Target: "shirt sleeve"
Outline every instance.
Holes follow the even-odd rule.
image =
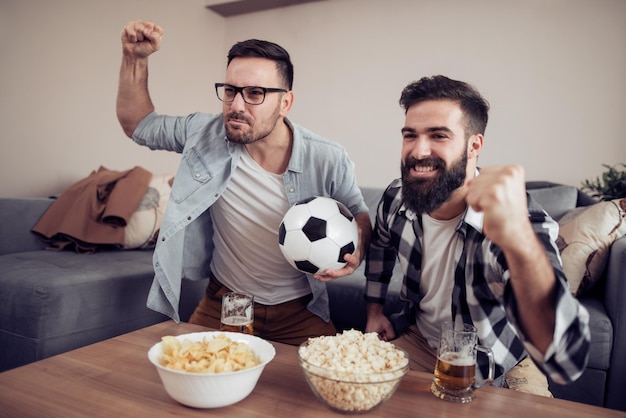
[[[336,179],[335,184],[337,185],[337,189],[334,198],[342,202],[346,205],[353,215],[365,213],[369,214],[369,209],[365,202],[357,181],[355,170],[355,164],[350,158],[346,150],[342,148],[340,164],[342,168],[337,174],[339,178]]]
[[[375,224],[366,261],[366,265],[365,272],[367,280],[366,289],[366,301],[384,304],[389,284],[393,274],[393,270],[397,259],[397,251],[392,241],[392,232],[390,226],[391,209],[395,196],[392,189],[388,188],[383,195],[378,205]]]
[[[551,262],[558,283],[556,295],[556,319],[553,340],[544,355],[528,340],[516,324],[526,350],[544,372],[556,383],[565,384],[575,381],[583,373],[588,361],[588,354],[590,343],[589,316],[587,311],[571,293],[563,270],[559,253],[556,243],[558,235],[558,224],[544,212],[542,208],[529,197],[529,214],[533,227]],[[517,306],[512,290],[505,293],[507,312],[510,318],[516,319]]]
[[[155,112],[152,112],[142,119],[137,126],[133,134],[133,139],[135,143],[145,146],[153,150],[164,150],[182,153],[186,142],[189,137],[200,134],[211,136],[220,136],[222,134],[218,128],[223,125],[216,122],[220,122],[220,116],[198,113],[193,113],[187,116],[173,116],[161,115]],[[203,130],[207,132],[202,133]]]

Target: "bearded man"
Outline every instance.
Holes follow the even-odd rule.
[[[556,244],[558,225],[526,192],[523,167],[517,165],[477,168],[477,159],[483,148],[489,104],[472,85],[442,76],[435,76],[410,83],[402,92],[400,102],[405,111],[405,123],[402,129],[401,176],[389,185],[379,203],[376,221],[366,262],[368,319],[365,331],[378,333],[381,339],[389,340],[408,351],[413,369],[432,372],[436,361],[440,324],[451,321],[471,324],[477,329],[479,344],[492,349],[495,361],[495,385],[550,397],[546,375],[559,383],[571,382],[579,377],[587,363],[589,340],[588,313],[569,292]],[[401,297],[406,303],[403,311],[386,317],[383,312],[384,297],[397,259],[403,271]],[[483,360],[478,357],[477,379],[486,374]]]

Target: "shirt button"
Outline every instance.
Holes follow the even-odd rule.
[[[191,216],[188,216],[187,219],[189,221],[192,219]]]
[[[195,178],[200,178],[200,173],[195,173]]]
[[[291,187],[289,190],[290,193],[293,193],[294,191],[293,187],[292,189]]]

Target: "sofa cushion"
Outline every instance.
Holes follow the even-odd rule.
[[[104,251],[88,255],[65,251],[35,251],[1,255],[0,261],[0,371],[37,360],[156,323],[168,319],[163,315],[148,309],[145,303],[154,274],[152,267],[152,251]]]
[[[365,330],[367,316],[366,311],[366,302],[365,298],[366,280],[364,273],[365,261],[352,274],[327,283],[331,316],[334,325],[340,332],[344,330],[351,329]],[[399,263],[396,263],[392,278],[389,284],[385,301],[384,310],[385,315],[390,316],[401,311],[404,307],[404,303],[400,298],[403,274]]]
[[[583,296],[579,298],[580,302],[589,312],[589,326],[591,334],[591,341],[589,351],[589,360],[588,367],[601,370],[609,370],[613,344],[613,326],[607,312],[602,300],[595,297]]]
[[[606,267],[609,248],[614,241],[626,233],[626,221],[625,217],[626,205],[626,198],[600,202],[588,207],[576,209],[562,218],[559,222],[560,226],[559,237],[557,242],[562,257],[564,270],[570,284],[570,290],[576,295],[580,295],[591,289],[602,276]]]
[[[557,220],[565,214],[576,207],[578,196],[578,190],[572,186],[559,185],[552,187],[526,190],[543,208],[553,219]]]
[[[373,227],[375,224],[375,220],[377,208],[383,193],[384,189],[380,188],[370,187],[361,187],[362,194],[366,205],[368,206],[370,218]]]
[[[0,255],[26,251],[44,250],[46,244],[30,230],[40,217],[50,206],[54,201],[53,199],[43,198],[0,198],[0,213],[2,237],[0,240]]]

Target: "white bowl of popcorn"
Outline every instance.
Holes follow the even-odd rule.
[[[197,332],[174,337],[170,336],[163,337],[162,341],[152,346],[148,353],[149,360],[156,368],[165,389],[169,396],[180,403],[194,408],[218,408],[234,404],[246,398],[253,390],[264,368],[275,357],[275,349],[269,342],[254,336],[231,332]]]
[[[362,333],[356,330],[350,330],[334,336],[324,336],[312,338],[298,347],[298,359],[307,381],[314,394],[331,410],[342,413],[358,414],[368,412],[379,406],[393,395],[403,377],[408,371],[409,357],[405,351],[388,342],[381,341],[375,333]]]

